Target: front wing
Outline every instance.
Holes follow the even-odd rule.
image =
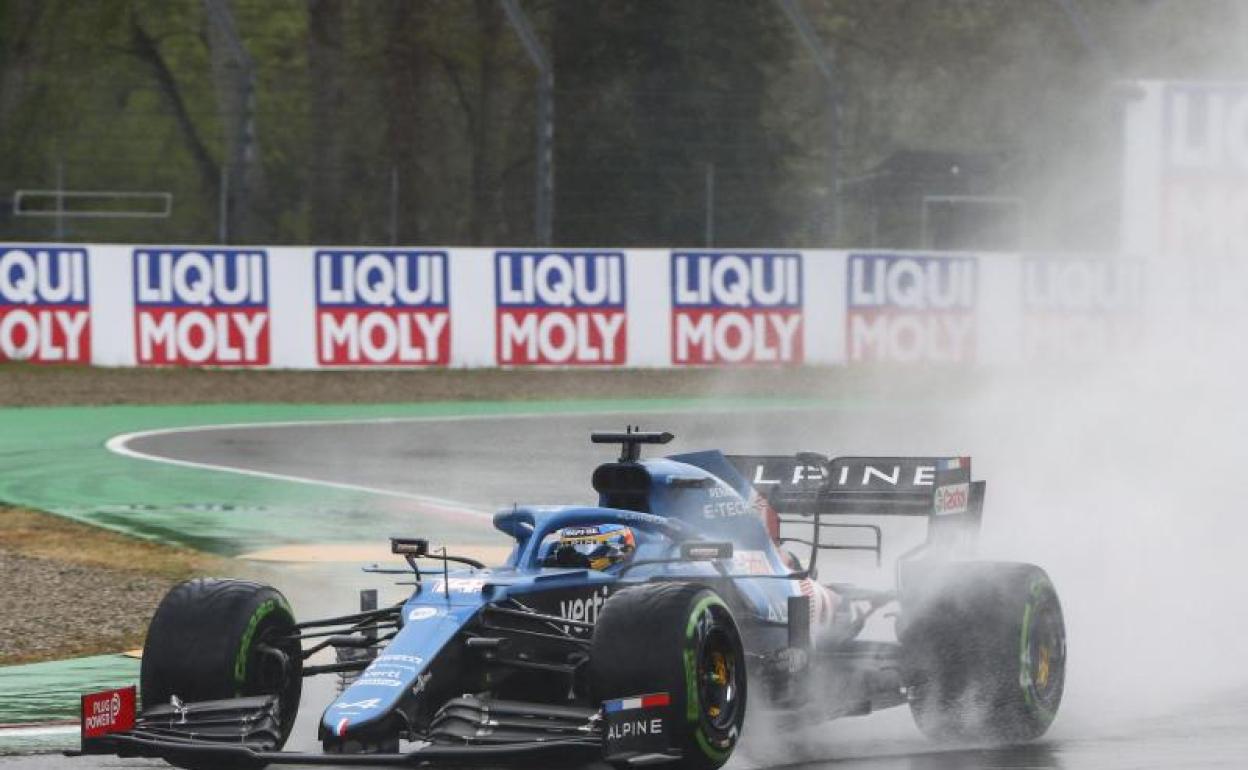
[[[373,766],[415,764],[462,764],[468,762],[499,764],[530,761],[538,757],[547,762],[584,762],[603,758],[603,746],[600,740],[589,738],[508,744],[451,746],[429,745],[406,752],[366,754],[342,754],[259,750],[243,744],[227,744],[196,741],[178,741],[148,734],[137,728],[132,732],[115,734],[83,744],[83,749],[70,755],[107,754],[123,757],[147,757],[186,761],[213,760],[316,765],[350,765]]]
[[[508,724],[506,713],[515,714],[518,703],[494,703],[494,711],[472,698],[458,699],[461,727],[479,724],[481,738],[474,738],[471,730],[461,731],[462,740],[439,740],[405,751],[372,751],[363,753],[277,751],[280,732],[276,697],[268,696],[154,706],[141,714],[108,712],[111,703],[134,709],[133,688],[127,698],[115,698],[116,690],[83,696],[83,731],[81,749],[67,754],[161,758],[180,763],[225,762],[244,765],[274,763],[317,765],[385,766],[390,765],[506,765],[540,760],[544,765],[584,763],[602,759],[640,765],[679,760],[680,756],[663,742],[641,740],[612,728],[616,721],[630,718],[616,709],[590,710],[576,727],[569,726],[567,709],[544,709],[541,704],[533,704],[532,725],[525,730],[499,730],[496,726]],[[106,724],[101,725],[101,709],[96,704],[105,704]],[[463,718],[464,712],[479,711],[476,718]],[[564,723],[561,728],[554,727],[554,719]]]

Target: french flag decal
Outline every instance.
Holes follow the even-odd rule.
[[[670,705],[670,698],[668,693],[657,693],[604,702],[604,712],[610,714],[625,711],[664,707]]]
[[[959,470],[965,468],[964,462],[964,458],[958,457],[953,458],[940,459],[937,464],[938,470],[945,471]]]

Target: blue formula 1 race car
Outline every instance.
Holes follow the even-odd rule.
[[[599,504],[586,507],[518,506],[495,515],[494,526],[515,541],[506,565],[490,568],[412,538],[391,538],[392,551],[405,557],[408,575],[415,589],[402,603],[326,620],[299,621],[280,592],[246,581],[197,579],[173,587],[151,619],[138,687],[83,696],[83,754],[159,757],[187,768],[257,768],[269,763],[350,764],[475,764],[608,762],[618,767],[663,763],[705,770],[723,765],[741,742],[747,709],[767,712],[781,724],[807,724],[907,704],[923,732],[940,739],[1009,743],[1034,739],[1047,730],[1061,701],[1066,655],[1064,624],[1057,594],[1044,571],[1033,565],[965,560],[979,528],[985,483],[971,481],[969,458],[826,458],[818,455],[732,456],[711,450],[641,461],[641,445],[667,443],[670,433],[594,433],[593,442],[622,444],[620,459],[600,465],[592,476]],[[926,541],[898,558],[894,590],[872,590],[817,580],[817,563],[824,550],[864,550],[882,556],[882,529],[869,516],[920,516],[928,521]],[[304,676],[337,675],[343,686],[318,723],[321,753],[282,752],[295,720]],[[871,642],[861,633],[869,618],[891,614],[897,638]],[[335,661],[312,664],[312,657],[333,650]]]

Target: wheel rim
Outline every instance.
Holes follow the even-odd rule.
[[[699,653],[697,674],[699,686],[699,702],[703,718],[715,731],[728,732],[736,724],[740,705],[740,674],[731,636],[722,628],[713,628],[704,640]]]
[[[241,696],[274,695],[278,697],[279,716],[284,739],[293,727],[302,688],[302,662],[298,643],[283,640],[295,632],[293,620],[281,613],[276,613],[261,622],[249,653],[247,682],[243,685]]]
[[[282,639],[294,633],[293,625],[286,619],[274,617],[263,621],[258,629],[253,643],[248,651],[247,677],[242,686],[243,695],[283,694],[300,675],[296,657],[298,650],[294,643]]]
[[[1029,699],[1045,713],[1053,714],[1060,702],[1064,679],[1064,669],[1066,654],[1063,623],[1059,608],[1051,601],[1040,601],[1032,611],[1026,649],[1026,689]]]

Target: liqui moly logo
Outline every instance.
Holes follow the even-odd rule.
[[[1138,307],[1143,295],[1143,263],[1119,259],[1089,258],[1062,258],[1029,256],[1022,260],[1022,291],[1024,308],[1031,312],[1088,313],[1097,314],[1118,312]]]
[[[935,363],[970,362],[975,356],[975,313],[977,285],[977,263],[974,257],[943,257],[888,254],[851,254],[848,259],[847,336],[847,355],[850,362]]]
[[[139,364],[162,365],[267,365],[270,361],[270,334],[266,252],[259,250],[134,250],[135,326],[137,356]]]
[[[87,275],[88,257],[86,249],[37,246],[9,246],[0,249],[0,360],[16,360],[45,363],[89,363],[91,354],[89,292]]]
[[[1164,102],[1164,158],[1167,168],[1176,171],[1201,172],[1219,175],[1248,175],[1248,83],[1173,83],[1166,86]]]
[[[1057,362],[1090,361],[1125,349],[1137,340],[1141,331],[1139,311],[1143,300],[1143,263],[1125,259],[1041,257],[1029,256],[1022,260],[1023,351],[1028,359]]]
[[[799,363],[803,360],[802,321],[801,255],[796,253],[743,253],[676,252],[672,254],[672,361],[677,364]]]
[[[1227,270],[1215,260],[1241,261],[1248,252],[1248,230],[1242,225],[1248,215],[1248,84],[1216,84],[1180,83],[1166,85],[1163,102],[1163,139],[1160,232],[1162,252],[1184,262],[1184,270],[1194,272],[1195,303],[1216,298],[1238,304],[1242,295],[1222,280]]]
[[[450,330],[447,253],[443,251],[363,251],[323,250],[316,253],[317,340],[318,362],[325,365],[410,366],[445,365],[449,362]]]
[[[624,256],[621,252],[514,251],[495,253],[496,293],[496,357],[500,365],[616,365],[625,363],[627,350],[627,312]]]

